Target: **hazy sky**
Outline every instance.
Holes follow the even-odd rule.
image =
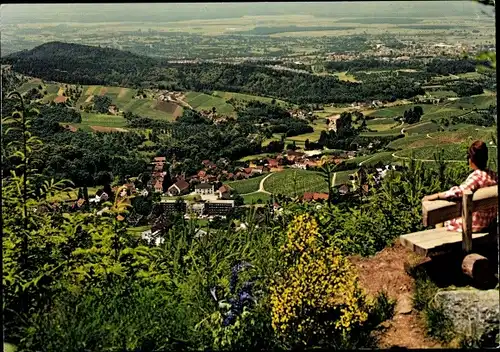
[[[343,2],[319,3],[315,2],[267,3],[263,2],[257,3],[159,3],[91,4],[12,4],[2,5],[0,9],[0,19],[2,24],[48,23],[79,22],[83,23],[108,22],[165,22],[195,19],[235,18],[245,16],[280,15],[310,15],[335,18],[344,17],[431,17],[435,18],[453,16],[482,16],[481,11],[485,7],[470,0],[458,1],[415,1]]]

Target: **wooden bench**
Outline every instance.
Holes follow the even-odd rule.
[[[401,236],[400,241],[403,245],[411,249],[415,252],[427,258],[423,260],[421,264],[425,264],[434,257],[445,254],[456,253],[461,260],[462,273],[472,279],[475,284],[487,287],[493,287],[498,281],[498,273],[490,264],[486,257],[472,252],[472,249],[485,244],[498,249],[498,230],[496,222],[487,230],[477,233],[472,233],[472,215],[474,211],[498,207],[498,186],[492,186],[479,189],[474,194],[470,191],[465,191],[461,202],[452,202],[444,200],[426,201],[422,202],[423,225],[428,226],[439,225],[434,229],[417,232]],[[458,217],[462,217],[462,232],[447,231],[442,225],[443,222]]]
[[[447,231],[442,227],[438,227],[433,229],[404,235],[400,237],[400,241],[404,246],[409,248],[420,255],[430,257],[443,254],[462,249],[467,254],[472,251],[473,246],[496,241],[498,233],[496,229],[479,233],[472,233],[472,212],[498,206],[498,190],[497,186],[492,186],[479,189],[473,195],[471,191],[465,191],[461,202],[452,202],[444,200],[427,201],[423,201],[422,205],[423,223],[426,226],[440,225],[445,221],[462,216],[463,222],[462,233]]]

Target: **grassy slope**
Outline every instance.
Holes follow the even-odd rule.
[[[194,92],[189,92],[184,96],[186,96],[185,101],[189,104],[195,109],[200,110],[211,110],[214,106],[218,113],[232,116],[236,115],[233,106],[227,103],[225,99],[218,96],[210,95],[204,93]]]
[[[254,193],[246,195],[243,196],[244,202],[246,204],[254,204],[259,202],[264,203],[268,201],[271,197],[269,194],[260,192],[255,192],[257,193]]]
[[[82,112],[82,120],[81,124],[74,124],[80,126],[92,126],[115,127],[125,127],[127,123],[125,119],[121,116],[118,116],[103,114],[88,113]]]
[[[239,93],[230,92],[222,91],[214,91],[212,96],[216,95],[215,96],[220,98],[226,101],[232,98],[239,100],[250,101],[255,100],[260,101],[266,103],[272,103],[270,102],[274,99],[273,98],[267,97],[263,97],[254,95]],[[285,105],[287,103],[283,101],[281,101],[283,100],[276,99],[276,103]]]
[[[77,107],[84,105],[86,100],[92,95],[97,96],[103,94],[111,98],[113,104],[115,104],[122,111],[128,111],[143,116],[158,119],[173,120],[174,116],[173,114],[156,109],[156,100],[151,98],[139,99],[133,99],[137,92],[137,90],[129,88],[106,86],[107,87],[99,86],[83,86],[83,93],[76,103]]]
[[[288,169],[282,172],[276,173],[269,177],[264,183],[264,187],[266,191],[276,194],[281,194],[289,196],[299,196],[306,192],[327,192],[328,190],[327,184],[322,175],[312,171],[292,169]],[[294,174],[296,177],[296,188],[294,181]]]
[[[244,194],[254,192],[259,190],[259,186],[260,182],[266,175],[262,175],[245,180],[241,180],[228,182],[226,184],[228,185],[239,193]]]

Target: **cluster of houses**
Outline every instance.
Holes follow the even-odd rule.
[[[293,118],[297,118],[305,120],[313,117],[313,112],[309,111],[309,112],[299,109],[293,109],[288,111]]]
[[[164,170],[164,166],[166,162],[166,158],[161,156],[157,157],[155,157],[153,162],[152,164],[153,168],[150,181],[149,184],[150,187],[154,188],[155,192],[163,192],[163,188],[164,178],[166,176],[166,172]]]
[[[183,95],[183,93],[181,92],[174,92],[164,91],[158,96],[158,100],[160,101],[164,101],[169,102],[169,101],[176,102],[182,99]]]
[[[170,212],[179,211],[185,214],[190,214],[202,218],[216,216],[226,216],[235,206],[235,202],[231,197],[231,190],[229,186],[225,185],[216,188],[214,183],[206,182],[194,185],[194,195],[198,197],[189,202],[184,200],[168,199],[162,199],[161,204],[165,212]],[[178,181],[169,188],[167,194],[171,196],[179,196],[187,194],[190,188],[188,183],[184,180]]]

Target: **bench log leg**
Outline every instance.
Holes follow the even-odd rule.
[[[483,285],[488,284],[495,279],[494,274],[487,258],[478,254],[474,253],[465,256],[462,262],[462,271],[465,275],[469,277],[478,284]]]

